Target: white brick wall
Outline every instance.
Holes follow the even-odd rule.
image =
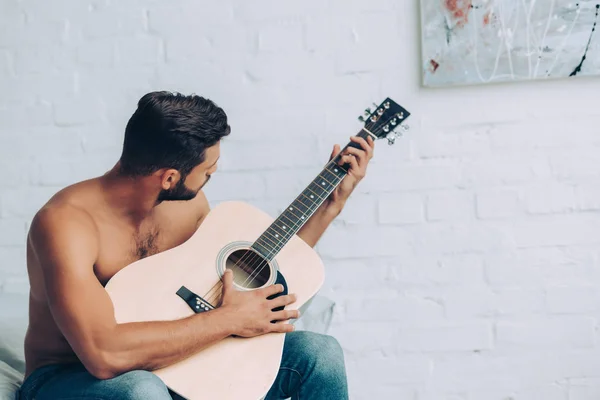
[[[77,180],[101,174],[115,162],[119,154],[124,126],[140,96],[151,90],[164,89],[198,93],[214,99],[228,111],[234,132],[223,144],[222,166],[206,190],[212,204],[229,199],[244,199],[274,215],[312,179],[329,156],[333,143],[343,143],[360,128],[355,118],[371,103],[390,96],[412,111],[410,133],[391,148],[379,141],[369,174],[317,247],[329,268],[324,292],[338,303],[332,329],[346,350],[352,399],[451,400],[593,400],[600,394],[600,349],[598,342],[600,275],[600,111],[597,100],[600,84],[597,78],[428,90],[419,87],[418,1],[307,0],[302,2],[176,0],[167,5],[150,0],[102,1],[32,1],[0,0],[0,163],[4,179],[0,189],[0,291],[26,291],[24,233],[33,214],[56,190]]]

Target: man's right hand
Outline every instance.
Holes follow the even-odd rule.
[[[279,284],[271,285],[264,288],[248,291],[238,291],[233,284],[233,274],[232,270],[226,270],[223,276],[223,292],[220,310],[226,312],[233,327],[233,334],[242,337],[252,337],[273,332],[290,332],[294,330],[294,325],[284,322],[290,319],[299,317],[299,310],[289,310],[273,311],[275,308],[291,304],[296,301],[296,296],[292,294],[277,297],[271,300],[266,298],[283,291],[283,286]],[[270,321],[279,321],[274,324]]]

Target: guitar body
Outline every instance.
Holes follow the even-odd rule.
[[[220,278],[232,253],[246,250],[274,221],[269,215],[243,202],[226,202],[215,207],[207,216],[197,231],[188,241],[174,248],[130,264],[114,276],[105,286],[115,307],[115,316],[118,323],[182,319],[197,312],[177,292],[183,286],[215,307],[220,300],[221,291]],[[203,399],[260,399],[266,394],[276,377],[280,364],[285,334],[273,333],[253,338],[228,338],[202,350],[180,362],[154,372],[173,391],[190,400]],[[252,271],[234,271],[235,282],[239,290],[250,290],[274,283],[280,273],[286,280],[288,292],[297,294],[297,301],[286,309],[301,309],[319,290],[324,280],[324,268],[321,260],[315,251],[297,236],[293,236],[271,261],[265,269],[264,261],[256,280]],[[243,256],[246,260],[259,257],[257,253],[250,252]]]

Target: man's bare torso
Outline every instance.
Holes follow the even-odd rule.
[[[86,212],[94,222],[96,228],[99,252],[94,267],[94,274],[103,286],[120,270],[135,261],[180,245],[192,236],[208,211],[208,202],[201,191],[194,200],[165,202],[155,207],[151,215],[144,219],[137,227],[113,211],[103,199],[102,188],[97,178],[68,187],[56,194],[44,207],[72,207]],[[35,369],[48,364],[77,361],[77,357],[55,323],[47,303],[42,271],[34,250],[28,241],[27,256],[27,266],[31,285],[29,315],[29,326],[25,341],[25,353],[27,364],[26,376]]]

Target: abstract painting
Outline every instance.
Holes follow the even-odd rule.
[[[423,79],[424,86],[435,86],[458,85],[596,75],[600,75],[600,38],[597,30],[600,11],[600,0],[421,0],[422,31]]]

